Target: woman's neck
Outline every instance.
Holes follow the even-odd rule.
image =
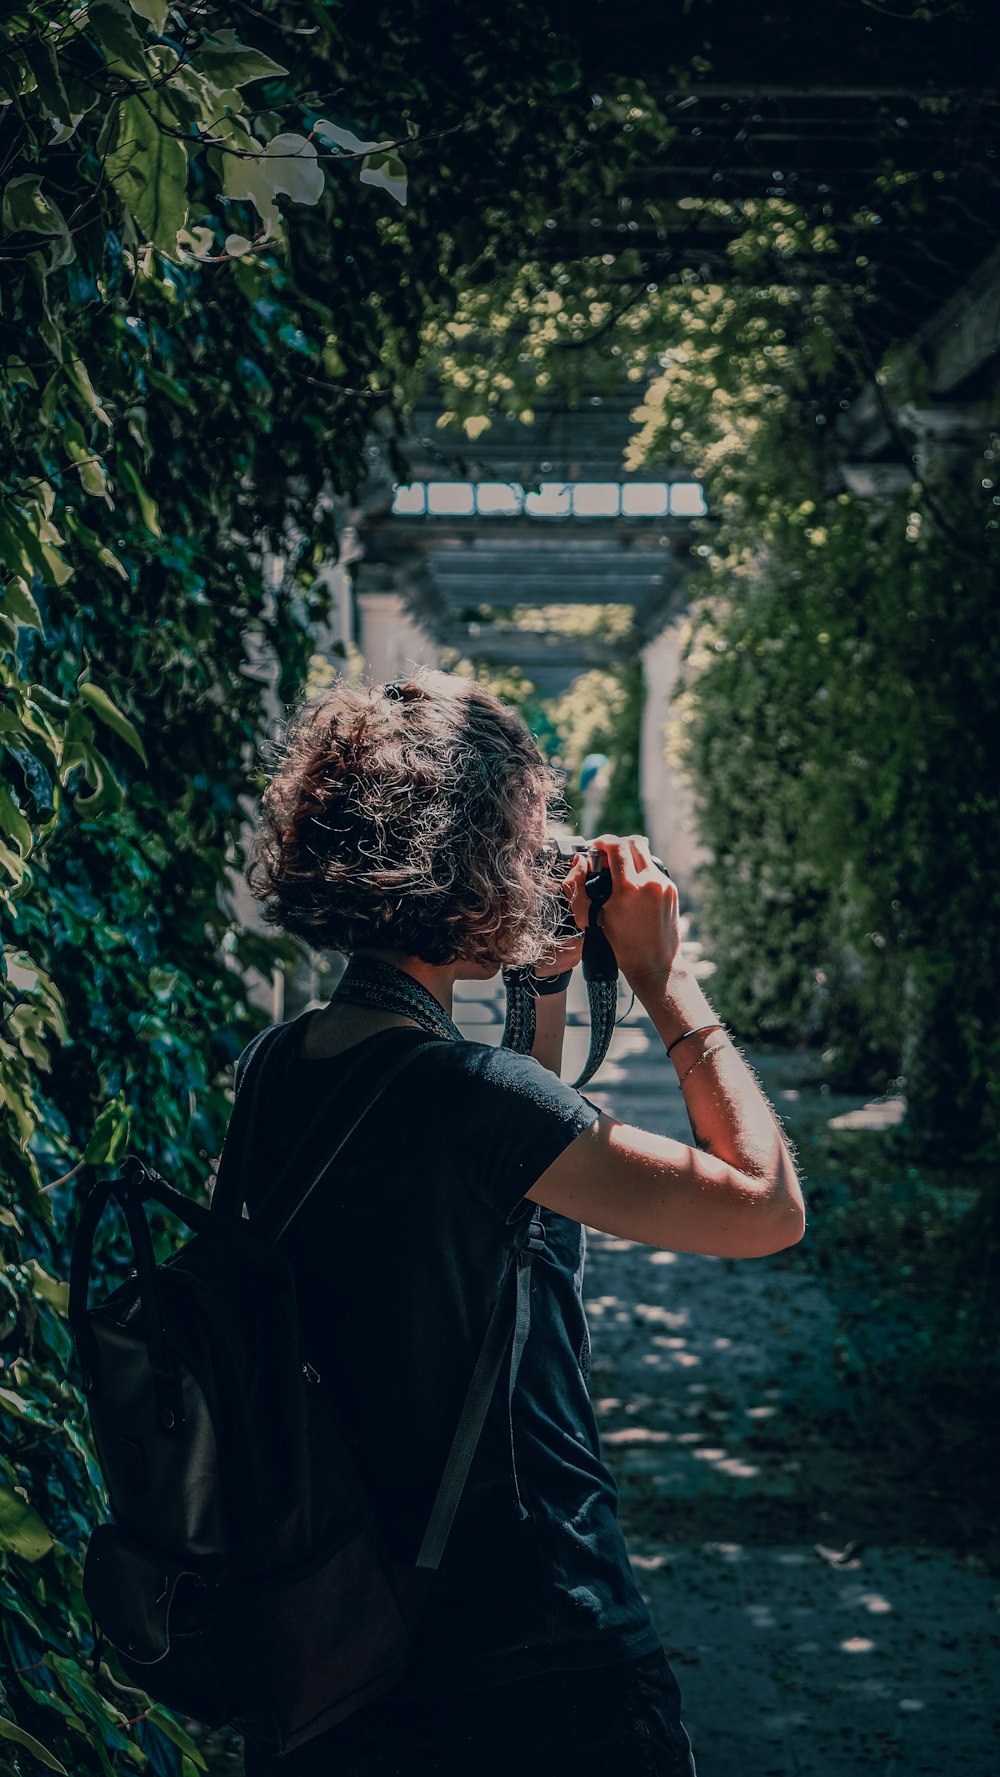
[[[385,962],[409,975],[430,992],[443,1008],[449,1017],[453,1017],[453,997],[454,983],[462,967],[460,963],[441,965],[429,964],[421,958],[386,949],[365,948],[354,952],[360,960],[371,959]]]

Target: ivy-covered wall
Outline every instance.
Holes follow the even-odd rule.
[[[714,520],[695,547],[688,660],[695,677],[680,693],[688,766],[697,789],[702,837],[715,856],[701,876],[719,1002],[742,1033],[821,1045],[833,1080],[859,1090],[905,1090],[908,1132],[924,1151],[955,1156],[995,1151],[1000,1121],[998,1026],[988,1003],[1000,956],[997,791],[990,739],[996,718],[998,643],[989,615],[1000,539],[992,493],[996,452],[987,399],[980,396],[980,439],[954,456],[951,479],[922,479],[912,458],[909,490],[892,500],[869,501],[847,490],[835,428],[852,368],[851,293],[814,283],[808,252],[776,290],[701,287],[676,303],[670,358],[647,394],[635,456],[663,455],[702,468]]]
[[[112,1164],[129,1140],[186,1190],[199,1190],[222,1141],[232,1057],[254,1028],[239,973],[249,963],[267,973],[281,946],[241,932],[226,899],[264,723],[246,655],[263,636],[282,662],[281,699],[297,695],[327,601],[318,567],[336,551],[330,496],[358,487],[371,430],[391,436],[408,401],[436,375],[455,428],[473,439],[499,407],[528,417],[538,388],[567,396],[664,375],[648,398],[646,451],[706,476],[722,527],[707,534],[695,646],[704,651],[693,734],[710,842],[733,862],[740,898],[715,904],[716,951],[734,1023],[827,1041],[866,1084],[905,1070],[929,1130],[995,1131],[995,1037],[983,985],[995,977],[995,800],[986,747],[994,646],[982,514],[956,512],[950,532],[934,526],[921,488],[876,537],[858,506],[834,493],[817,422],[871,371],[851,353],[865,288],[826,278],[831,230],[777,197],[741,211],[730,278],[713,281],[692,265],[653,280],[625,230],[620,252],[549,262],[546,229],[558,212],[565,226],[671,143],[674,126],[637,72],[615,73],[603,9],[585,9],[586,49],[574,39],[578,8],[511,3],[498,12],[388,2],[371,12],[273,0],[232,12],[149,0],[91,0],[90,7],[13,5],[0,26],[0,470],[0,746],[0,942],[0,1679],[0,1757],[15,1771],[192,1773],[204,1755],[178,1724],[120,1684],[107,1661],[93,1677],[78,1558],[101,1493],[71,1372],[63,1283],[83,1164]],[[624,828],[641,825],[625,782],[604,818]],[[621,679],[623,722],[635,729],[639,681]],[[285,558],[277,588],[261,572],[266,547]],[[113,1229],[103,1251],[114,1275],[126,1261]],[[703,55],[669,78],[705,72]]]

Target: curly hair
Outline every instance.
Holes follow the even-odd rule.
[[[543,858],[546,814],[562,810],[561,786],[519,715],[474,681],[420,667],[398,684],[354,686],[344,680],[292,713],[278,742],[275,768],[261,801],[261,822],[248,848],[247,881],[267,921],[315,948],[350,953],[363,947],[395,950],[437,965],[460,960],[506,967],[533,962],[550,951],[558,919],[554,880]]]

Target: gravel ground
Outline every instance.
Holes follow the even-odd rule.
[[[919,1472],[906,1448],[868,1450],[854,1427],[833,1362],[834,1312],[800,1252],[763,1260],[719,1260],[650,1249],[591,1232],[585,1289],[593,1341],[592,1390],[606,1458],[620,1482],[622,1519],[637,1573],[682,1689],[700,1777],[919,1777],[1000,1777],[1000,1593],[956,1500],[943,1498]],[[606,1064],[586,1095],[624,1121],[689,1141],[690,1130],[673,1071],[646,1016],[634,1010],[618,1026]],[[812,1111],[874,1125],[892,1109],[782,1083],[782,1066],[750,1056],[787,1121],[810,1095]],[[463,983],[460,1023],[470,1039],[497,1042],[500,1034],[496,988]],[[575,1078],[587,1049],[584,985],[573,980],[564,1077]]]

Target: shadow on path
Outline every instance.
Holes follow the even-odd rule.
[[[998,1777],[996,1702],[1000,1695],[997,1581],[955,1532],[955,1517],[905,1449],[869,1451],[854,1425],[834,1367],[834,1310],[798,1252],[765,1260],[731,1261],[662,1252],[590,1233],[585,1290],[593,1340],[592,1390],[606,1457],[620,1481],[622,1519],[636,1570],[682,1690],[700,1777],[837,1777]],[[621,1119],[687,1141],[691,1133],[672,1069],[645,1015],[632,1013],[617,1031],[608,1060],[586,1095]],[[584,1028],[568,1030],[565,1078],[574,1078],[587,1048]],[[477,1007],[465,1034],[479,1040],[500,1040],[482,1020],[486,1005]],[[841,1113],[862,1100],[823,1099],[824,1115]]]

